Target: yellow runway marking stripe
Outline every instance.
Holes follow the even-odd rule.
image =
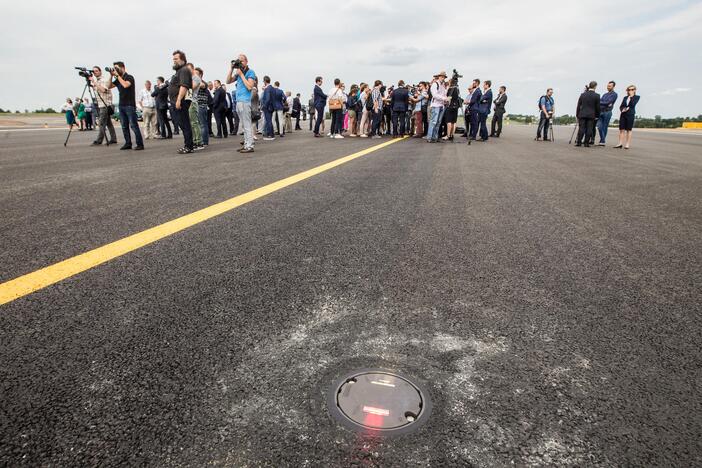
[[[217,216],[250,202],[302,181],[400,141],[395,139],[366,149],[294,175],[178,218],[78,255],[41,269],[0,284],[0,305],[10,302],[111,260]]]

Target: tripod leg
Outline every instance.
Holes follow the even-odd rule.
[[[82,94],[81,92],[80,102],[82,102],[85,94],[86,90],[89,90],[89,83],[86,77],[86,83],[84,87]],[[64,143],[64,147],[66,147],[72,132],[73,125],[70,126],[68,134]],[[89,95],[92,97],[92,93],[91,95],[89,91]]]
[[[569,141],[569,145],[572,144],[573,139],[575,135],[576,131],[578,127],[578,123],[576,121],[576,124],[572,133]]]

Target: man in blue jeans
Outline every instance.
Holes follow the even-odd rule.
[[[441,142],[438,137],[439,135],[439,127],[441,123],[444,112],[445,106],[450,100],[447,96],[447,89],[445,85],[445,81],[447,76],[445,71],[440,71],[434,78],[430,86],[430,90],[432,95],[432,100],[430,104],[431,114],[429,122],[429,127],[427,137],[427,141],[431,143]]]
[[[143,141],[139,126],[136,112],[135,83],[134,77],[128,74],[124,63],[120,61],[112,63],[115,67],[111,69],[111,74],[115,79],[112,81],[111,88],[117,87],[119,92],[119,117],[125,141],[125,143],[119,150],[132,149],[132,144],[130,132],[130,128],[135,133],[136,145],[133,150],[144,150]]]
[[[207,120],[208,116],[208,104],[210,97],[206,82],[202,80],[204,73],[201,67],[195,67],[195,75],[200,79],[199,88],[194,93],[193,99],[196,100],[198,107],[198,121],[200,126],[202,138],[202,142],[204,146],[209,146],[209,128]]]
[[[537,129],[536,141],[550,141],[548,137],[549,123],[550,125],[555,112],[555,105],[553,97],[553,88],[548,88],[545,95],[542,96],[539,100],[540,120]]]
[[[605,146],[605,142],[608,131],[608,127],[611,119],[613,108],[618,98],[617,94],[614,90],[616,84],[614,81],[610,81],[607,86],[607,90],[608,92],[601,96],[600,103],[600,115],[597,121],[597,128],[600,140],[597,146]]]

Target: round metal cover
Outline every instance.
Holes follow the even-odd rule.
[[[413,382],[407,378],[391,372],[375,369],[356,371],[345,376],[332,387],[329,404],[331,412],[344,424],[352,429],[386,433],[408,432],[417,428],[428,418],[431,406],[427,393],[422,390],[419,384]]]

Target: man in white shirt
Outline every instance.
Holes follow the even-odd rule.
[[[142,111],[142,116],[144,128],[145,139],[150,139],[155,138],[155,132],[157,117],[155,106],[155,99],[152,95],[152,84],[148,79],[145,83],[145,88],[141,90],[137,103]]]
[[[441,71],[435,76],[430,86],[430,90],[432,95],[432,100],[430,104],[431,112],[429,127],[427,136],[427,140],[431,143],[435,143],[439,141],[438,136],[442,117],[444,113],[444,109],[449,100],[447,97],[447,90],[445,82],[447,76],[445,71]]]
[[[98,120],[99,132],[97,138],[91,145],[96,146],[101,145],[104,139],[108,145],[117,143],[116,135],[111,116],[114,111],[112,101],[111,78],[110,74],[103,74],[100,67],[94,66],[92,70],[91,84],[94,88],[96,92],[98,111]]]
[[[287,110],[285,112],[285,133],[292,133],[293,129],[292,128],[292,121],[291,114],[293,106],[293,98],[290,91],[285,92],[287,106]]]

